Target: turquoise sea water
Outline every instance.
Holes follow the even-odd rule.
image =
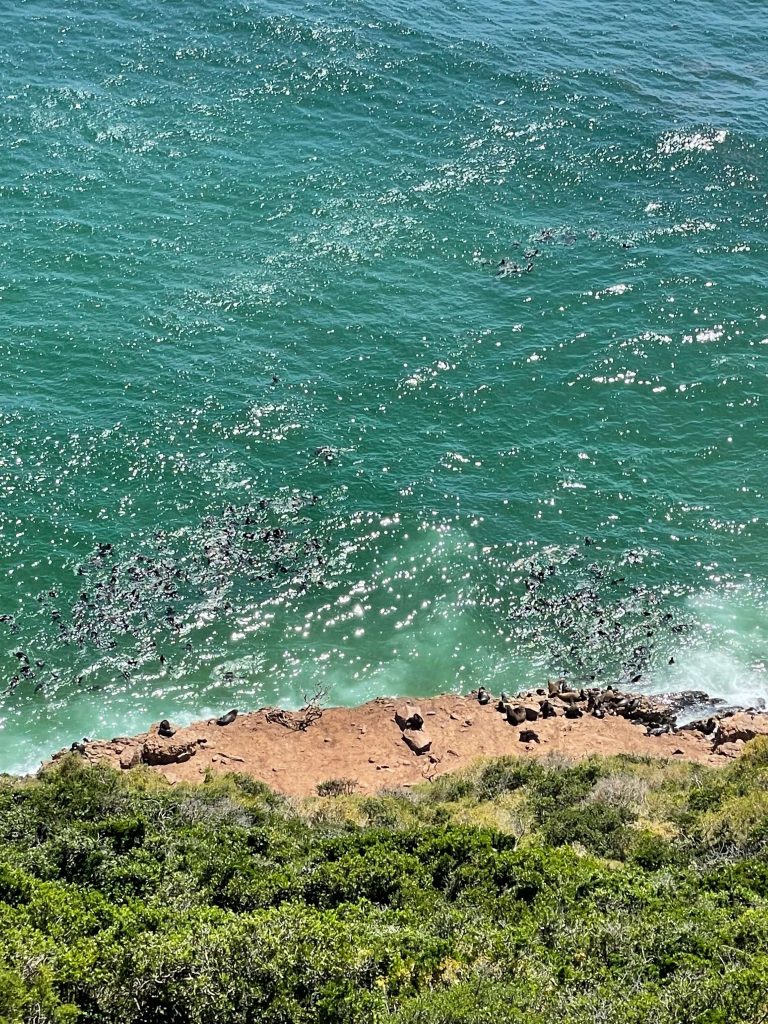
[[[318,687],[342,704],[384,693],[513,688],[560,673],[656,690],[696,685],[736,701],[768,697],[768,469],[766,424],[768,319],[768,10],[755,0],[661,4],[576,2],[256,3],[177,0],[29,0],[5,9],[0,54],[0,617],[0,770],[26,770],[73,738],[135,731],[162,716],[185,721],[234,706],[297,705]]]

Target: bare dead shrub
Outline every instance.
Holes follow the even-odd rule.
[[[293,712],[278,708],[270,709],[266,713],[266,719],[271,723],[280,724],[294,731],[305,731],[314,722],[320,719],[323,713],[323,704],[327,699],[328,691],[324,689],[319,689],[310,697],[304,694],[304,706],[297,711]]]

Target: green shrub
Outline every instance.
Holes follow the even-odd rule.
[[[510,757],[502,757],[491,762],[482,769],[474,791],[478,800],[492,800],[507,792],[514,791],[532,783],[542,780],[546,775],[545,769],[535,760]]]
[[[598,779],[608,774],[610,770],[606,764],[594,758],[590,758],[578,764],[551,768],[534,777],[530,788],[532,804],[540,822],[544,822],[550,814],[558,814],[563,807],[571,807],[589,795]]]
[[[516,842],[515,837],[485,829],[454,825],[450,826],[433,826],[424,829],[415,850],[416,856],[429,874],[432,886],[450,897],[454,897],[463,890],[474,885],[485,885],[490,867],[497,852],[514,849]]]
[[[331,862],[319,863],[309,873],[303,886],[303,897],[308,903],[323,907],[334,907],[347,903],[365,900],[382,907],[402,907],[417,896],[427,883],[427,877],[419,860],[414,856],[394,850],[370,848],[362,856],[358,853],[351,853]]]
[[[664,868],[682,864],[684,860],[682,851],[664,837],[650,831],[644,830],[631,836],[628,841],[629,851],[629,859],[645,871],[657,871]]]
[[[305,811],[244,777],[217,777],[200,786],[170,787],[141,773],[117,773],[68,758],[36,782],[0,778],[0,1024],[311,1024],[552,1024],[683,1024],[755,1024],[768,1008],[768,817],[762,749],[758,743],[746,758],[721,769],[664,770],[645,761],[614,759],[563,765],[506,758],[408,795],[346,796],[333,816],[312,821],[313,804]],[[524,825],[519,834],[467,822],[503,819],[511,803]],[[643,826],[632,824],[642,808]]]
[[[555,846],[577,843],[591,852],[604,857],[621,857],[627,845],[629,836],[626,826],[631,819],[630,813],[625,809],[613,807],[605,804],[595,802],[571,807],[565,807],[549,814],[543,828],[543,834],[547,841]]]

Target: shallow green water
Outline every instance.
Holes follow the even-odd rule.
[[[186,721],[214,710],[300,700],[320,686],[341,704],[382,693],[468,689],[481,681],[509,689],[561,672],[657,689],[696,685],[747,702],[768,695],[766,380],[768,211],[768,14],[762,4],[678,3],[667,9],[623,3],[444,4],[127,2],[108,4],[21,2],[5,13],[0,65],[0,369],[0,536],[4,547],[0,583],[0,769],[24,769],[72,738],[136,730],[161,716]]]

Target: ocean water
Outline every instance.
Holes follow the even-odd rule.
[[[297,705],[318,690],[342,705],[383,694],[514,688],[560,674],[654,691],[695,686],[737,702],[768,697],[768,468],[766,427],[768,327],[768,8],[754,0],[660,4],[539,0],[521,6],[493,0],[406,3],[159,0],[21,0],[4,10],[0,68],[0,770],[28,770],[73,738],[125,734],[164,716],[183,722],[234,706]]]

